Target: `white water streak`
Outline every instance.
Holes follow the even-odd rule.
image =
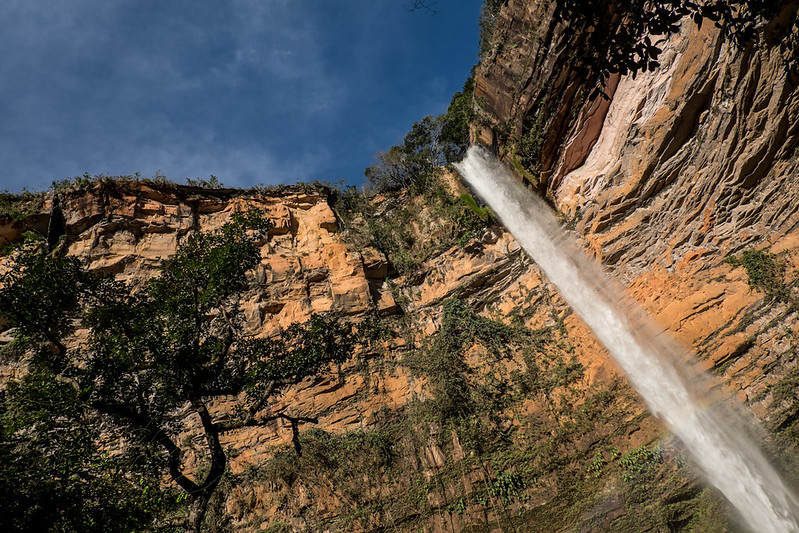
[[[463,161],[456,166],[462,175],[535,261],[573,309],[588,325],[624,371],[651,411],[665,421],[684,444],[709,481],[732,503],[753,531],[767,533],[798,532],[799,503],[763,455],[740,419],[731,412],[720,407],[707,408],[711,399],[703,393],[711,383],[708,376],[686,378],[689,374],[680,362],[687,358],[686,351],[651,321],[641,308],[626,296],[622,288],[603,273],[600,266],[577,248],[576,242],[563,231],[547,205],[518,181],[482,147],[472,147]]]

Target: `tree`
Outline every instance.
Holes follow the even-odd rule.
[[[174,483],[194,500],[189,519],[191,528],[199,532],[210,500],[224,473],[228,459],[220,440],[222,433],[246,426],[263,425],[280,417],[291,425],[295,447],[299,453],[298,424],[316,421],[311,417],[268,411],[270,400],[286,387],[346,359],[353,348],[352,328],[332,317],[314,316],[306,323],[292,326],[274,339],[245,338],[241,332],[242,318],[238,302],[249,285],[248,272],[257,265],[261,255],[252,241],[267,238],[268,223],[259,214],[237,214],[216,233],[198,232],[189,237],[172,258],[162,262],[160,273],[139,290],[110,278],[98,278],[82,270],[76,260],[51,254],[42,248],[29,248],[18,255],[15,268],[0,278],[0,311],[15,329],[15,339],[34,350],[30,375],[46,371],[53,382],[71,384],[78,393],[75,401],[103,422],[113,422],[131,443],[146,451],[160,451],[160,463]],[[186,428],[186,416],[195,416],[204,437],[207,468],[187,473],[177,435]],[[235,413],[211,414],[208,402],[214,398],[235,395],[244,397]],[[89,331],[86,343],[69,340],[78,324]]]
[[[463,158],[470,144],[470,125],[474,117],[473,99],[474,95],[474,78],[470,77],[466,81],[462,90],[454,94],[445,114],[439,118],[441,124],[440,128],[438,144],[442,153],[443,160],[447,163],[458,162]]]
[[[410,131],[406,134],[401,145],[392,146],[389,150],[376,154],[376,163],[367,168],[364,173],[371,187],[378,192],[390,192],[402,189],[410,189],[417,193],[431,186],[430,176],[445,164],[461,160],[469,144],[469,125],[473,117],[473,109],[472,102],[474,86],[473,78],[468,78],[462,91],[455,93],[445,113],[437,116],[427,116],[413,124]]]
[[[442,122],[441,117],[427,116],[414,123],[410,131],[405,135],[402,145],[393,146],[386,152],[377,153],[375,164],[367,168],[364,173],[373,188],[381,192],[387,192],[410,188],[423,189],[428,175],[446,162],[439,143]]]
[[[157,520],[163,525],[162,515],[174,509],[179,501],[171,491],[161,491],[159,478],[152,462],[128,449],[122,449],[111,455],[102,449],[100,432],[86,403],[81,400],[79,390],[44,367],[38,365],[21,380],[10,383],[0,396],[0,499],[3,503],[3,511],[0,515],[0,531],[46,531],[125,532],[145,529]]]

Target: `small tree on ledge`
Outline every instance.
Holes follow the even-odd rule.
[[[317,421],[312,417],[267,411],[270,402],[281,390],[348,358],[354,343],[351,327],[331,317],[313,316],[307,323],[293,325],[275,339],[243,338],[239,299],[248,286],[248,272],[259,262],[259,251],[252,241],[265,237],[269,222],[257,213],[236,214],[219,232],[192,234],[160,268],[160,274],[139,291],[111,278],[99,278],[83,270],[74,258],[57,257],[41,247],[30,247],[18,253],[15,267],[0,278],[0,312],[14,328],[15,341],[31,349],[30,373],[47,374],[56,382],[71,384],[77,393],[73,401],[96,414],[94,424],[112,420],[141,451],[157,451],[167,475],[193,500],[188,527],[200,531],[209,501],[225,471],[228,457],[219,439],[224,432],[247,426],[262,425],[279,418],[291,423],[294,445],[299,453],[298,424]],[[184,470],[183,451],[177,439],[179,429],[190,415],[198,418],[204,438],[207,466],[191,476]],[[207,408],[211,399],[234,394],[245,399],[235,413],[214,416]],[[69,338],[79,324],[89,331],[88,340],[81,343]],[[37,430],[34,426],[16,428],[20,434]]]

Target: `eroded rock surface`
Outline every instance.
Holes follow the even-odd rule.
[[[742,399],[758,399],[754,410],[765,416],[769,387],[792,368],[797,344],[769,330],[793,331],[797,318],[788,305],[768,321],[763,294],[748,288],[744,271],[721,263],[726,256],[750,247],[770,251],[794,266],[799,231],[799,157],[799,91],[796,74],[785,65],[790,50],[780,43],[796,15],[797,2],[787,2],[778,17],[764,26],[757,40],[740,50],[722,39],[718,29],[706,23],[700,30],[691,20],[682,21],[680,31],[661,44],[661,65],[656,71],[609,80],[606,90],[611,99],[605,103],[571,98],[568,87],[579,79],[553,66],[563,42],[562,26],[553,24],[545,2],[511,0],[499,15],[493,50],[478,68],[478,102],[484,115],[483,126],[477,128],[478,139],[493,141],[501,156],[515,161],[520,138],[533,132],[545,139],[539,164],[538,187],[569,220],[588,252],[597,257],[668,330],[710,362],[703,365],[723,372]],[[754,314],[766,321],[758,325],[746,324]],[[785,276],[785,284],[793,283],[793,266]],[[727,361],[733,353],[736,364]]]

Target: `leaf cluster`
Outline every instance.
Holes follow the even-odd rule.
[[[507,0],[485,0],[481,9],[479,21],[480,32],[479,43],[479,54],[482,58],[491,48],[493,36],[499,16],[500,9],[503,5],[507,4]]]
[[[743,267],[746,271],[750,288],[765,293],[765,303],[787,301],[790,297],[790,291],[784,280],[786,265],[783,261],[779,260],[776,255],[762,250],[750,249],[744,251],[738,256],[727,257],[724,262],[736,267]]]
[[[413,124],[411,129],[404,138],[402,144],[393,146],[388,151],[380,152],[375,156],[376,162],[364,171],[370,187],[376,193],[394,192],[405,189],[418,193],[436,184],[430,178],[442,165],[461,160],[469,144],[469,124],[473,117],[473,105],[474,80],[470,77],[465,83],[462,91],[455,93],[446,112],[437,116],[427,116]]]
[[[16,339],[27,344],[50,343],[55,349],[55,354],[62,358],[66,350],[61,340],[73,330],[74,324],[70,313],[79,307],[82,294],[93,286],[95,282],[94,278],[83,271],[77,259],[50,255],[44,247],[34,244],[18,251],[14,257],[16,266],[0,277],[0,312],[16,329]]]
[[[247,353],[250,365],[247,371],[247,391],[251,398],[260,398],[267,387],[271,387],[273,394],[288,385],[297,383],[307,377],[316,374],[331,364],[340,364],[350,357],[356,338],[351,326],[334,317],[313,314],[306,323],[296,323],[283,330],[279,336],[271,339],[243,341],[240,349]]]
[[[625,2],[607,2],[603,0],[556,0],[554,14],[555,20],[564,24],[566,41],[577,61],[576,66],[579,71],[594,73],[603,87],[611,74],[632,75],[657,69],[662,51],[658,41],[653,42],[653,38],[661,37],[661,41],[679,31],[680,20],[689,16],[700,28],[704,20],[709,20],[721,29],[723,35],[735,45],[742,46],[754,37],[759,24],[772,18],[785,2],[765,0],[635,0]],[[598,87],[592,98],[601,91]]]
[[[417,196],[383,197],[357,190],[353,187],[337,192],[334,198],[334,206],[344,225],[347,238],[357,246],[373,246],[386,254],[393,267],[401,274],[413,274],[421,263],[435,253],[457,244],[462,244],[469,238],[494,223],[494,218],[488,209],[479,206],[470,195],[454,196],[442,185],[440,173],[433,173],[427,179],[431,186]]]
[[[442,418],[461,417],[473,414],[481,401],[490,400],[491,390],[482,389],[473,383],[474,370],[465,360],[466,351],[476,344],[480,345],[495,359],[509,358],[517,348],[540,348],[543,340],[536,332],[520,326],[508,325],[481,316],[473,311],[460,299],[452,298],[443,303],[442,325],[427,349],[408,359],[410,368],[428,376],[435,391],[435,403]]]
[[[93,532],[146,530],[158,518],[176,507],[176,497],[160,488],[160,479],[149,462],[124,450],[109,455],[102,447],[103,437],[81,392],[73,384],[45,369],[37,368],[18,382],[11,382],[0,397],[0,497],[4,504],[4,511],[0,516],[0,528],[4,531],[80,531]]]

